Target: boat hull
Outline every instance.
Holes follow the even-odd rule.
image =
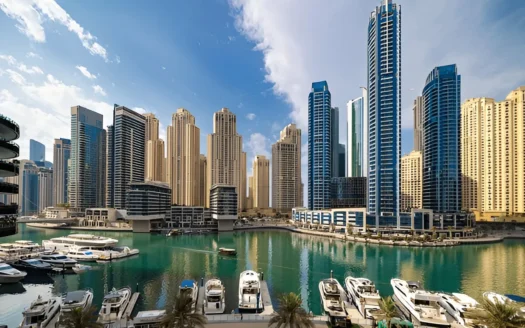
[[[20,272],[20,274],[6,275],[0,275],[0,284],[12,284],[20,282],[20,281],[26,277],[27,273],[25,272]]]

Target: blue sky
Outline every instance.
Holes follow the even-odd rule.
[[[104,114],[106,125],[110,124],[111,107],[114,103],[156,114],[162,122],[161,137],[165,139],[165,129],[177,108],[184,107],[193,113],[201,130],[201,153],[205,153],[205,136],[212,131],[212,113],[223,107],[229,107],[238,116],[238,130],[242,135],[249,162],[256,153],[269,155],[271,146],[284,126],[293,121],[300,125],[306,134],[307,97],[312,81],[327,80],[331,90],[333,105],[345,109],[347,101],[360,95],[360,86],[366,84],[366,40],[368,15],[380,1],[360,0],[332,0],[321,2],[310,0],[267,1],[261,0],[122,1],[0,0],[0,31],[2,42],[0,53],[0,112],[17,120],[22,125],[22,158],[28,157],[29,139],[34,138],[46,144],[48,160],[52,155],[51,146],[54,138],[69,137],[70,107],[79,104]],[[402,151],[407,154],[412,146],[412,101],[420,93],[427,75],[434,66],[456,63],[462,78],[462,99],[485,96],[502,100],[512,89],[525,84],[525,44],[522,32],[525,28],[525,1],[398,0],[402,7],[402,90],[403,116]],[[341,142],[345,140],[345,118],[341,118]]]

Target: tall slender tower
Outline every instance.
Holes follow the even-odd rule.
[[[145,128],[145,180],[150,181],[165,181],[165,173],[163,172],[164,158],[164,141],[159,138],[159,121],[152,112],[144,115],[146,121]]]
[[[203,205],[207,202],[205,202],[206,196],[206,190],[207,176],[206,178],[207,170],[207,159],[205,155],[201,154],[200,153],[199,162],[199,173],[200,177],[199,184],[199,196],[201,204],[202,205]]]
[[[347,105],[347,176],[352,177],[366,177],[368,173],[368,121],[367,94],[367,89],[362,86],[362,96],[348,102]]]
[[[414,151],[423,151],[423,124],[424,114],[423,110],[424,106],[424,98],[421,96],[417,96],[415,100],[414,99],[413,111],[414,125],[413,123],[414,129],[414,138],[413,145]]]
[[[270,192],[269,177],[270,163],[268,159],[264,156],[260,155],[256,155],[254,159],[252,167],[253,173],[253,208],[269,208],[269,190]]]
[[[53,205],[64,204],[68,202],[67,198],[68,192],[68,163],[70,159],[71,153],[71,140],[62,138],[54,140],[53,151],[53,186],[54,200]]]
[[[401,7],[390,0],[385,0],[383,4],[377,6],[370,16],[368,28],[368,84],[369,130],[369,157],[368,194],[368,215],[375,220],[376,227],[383,225],[399,226],[400,178],[401,126]]]
[[[45,162],[45,145],[40,142],[33,139],[30,139],[30,153],[29,158],[31,161],[38,162]]]
[[[241,195],[239,199],[240,202],[239,207],[242,210],[246,208],[247,197],[246,192],[247,194],[247,186],[246,188],[247,182],[247,156],[246,152],[242,152],[241,155],[241,162],[240,166],[241,172],[241,181],[239,190],[240,190]]]

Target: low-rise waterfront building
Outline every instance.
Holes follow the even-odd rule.
[[[68,217],[68,213],[69,213],[68,209],[63,207],[46,207],[43,212],[44,217],[47,219],[63,219]]]
[[[233,231],[233,223],[238,219],[238,210],[236,186],[232,185],[214,184],[210,191],[210,208],[213,219],[217,221],[219,231]]]
[[[171,190],[168,184],[160,182],[148,181],[150,182],[140,182],[130,183],[127,195],[126,206],[128,218],[132,223],[134,232],[148,232],[162,228],[163,222],[171,206]]]
[[[166,227],[171,228],[209,229],[216,230],[218,227],[218,222],[212,218],[211,210],[200,206],[186,206],[172,205],[170,211],[165,219]]]
[[[366,208],[366,201],[367,179],[366,177],[336,177],[332,178],[331,197],[331,202],[332,208]]]
[[[85,214],[83,218],[79,218],[79,226],[83,227],[106,228],[116,228],[121,227],[128,226],[126,219],[127,215],[125,210],[119,210],[112,208],[88,208],[85,210]]]

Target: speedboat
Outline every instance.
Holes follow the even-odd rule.
[[[323,308],[323,312],[329,316],[331,321],[332,326],[341,326],[346,324],[346,318],[347,316],[344,303],[347,297],[345,292],[340,284],[337,279],[334,279],[331,273],[331,277],[326,279],[321,280],[319,284],[319,288],[321,299],[321,303]]]
[[[422,326],[439,327],[450,327],[451,325],[447,321],[444,308],[439,305],[441,299],[440,295],[423,290],[418,282],[408,281],[393,278],[391,284],[394,290],[394,301],[408,312],[413,322]]]
[[[126,246],[122,246],[124,247],[113,247],[99,253],[99,257],[97,260],[98,262],[102,262],[115,260],[132,256],[139,254],[139,250],[137,249],[131,249]],[[96,250],[94,253],[97,254]]]
[[[260,288],[260,284],[259,275],[255,272],[251,270],[247,270],[240,273],[239,290],[239,310],[255,311],[256,312],[262,311],[264,307],[261,293]]]
[[[235,249],[223,248],[219,248],[219,254],[233,256],[237,255],[237,251]]]
[[[114,322],[121,319],[124,312],[130,300],[131,294],[131,290],[128,286],[117,290],[114,287],[109,294],[105,295],[102,304],[97,322],[104,324]]]
[[[187,279],[188,280],[183,280],[179,288],[180,294],[186,293],[192,300],[192,313],[195,313],[198,295],[198,287],[195,281]]]
[[[93,299],[93,293],[92,289],[88,289],[84,290],[80,290],[67,293],[63,295],[62,300],[62,306],[60,311],[60,315],[62,315],[71,312],[73,309],[80,308],[84,310],[90,307],[92,303]]]
[[[219,279],[209,279],[205,285],[204,311],[204,314],[220,314],[224,313],[225,309],[225,289],[222,283]]]
[[[89,246],[102,248],[107,247],[112,247],[117,246],[118,240],[110,238],[88,234],[70,234],[70,235],[62,237],[51,238],[50,240],[45,240],[41,242],[43,246],[48,249],[60,251],[66,251],[73,246]]]
[[[370,280],[366,278],[355,278],[350,276],[345,279],[345,285],[348,295],[349,299],[351,299],[356,306],[358,310],[364,318],[373,318],[371,313],[380,309],[379,304],[380,296],[379,292],[376,288],[374,283]]]
[[[23,312],[23,320],[19,328],[38,328],[53,327],[56,322],[58,318],[58,313],[60,309],[61,301],[60,297],[53,297],[48,300],[43,300],[41,296],[38,296],[37,300],[31,303],[30,308]]]
[[[455,321],[457,321],[461,326],[466,327],[473,327],[473,320],[468,318],[464,313],[471,312],[476,309],[479,304],[476,300],[466,294],[456,293],[449,294],[445,293],[441,293],[438,295],[442,298],[439,303]]]
[[[53,266],[50,264],[39,259],[26,259],[24,260],[19,260],[13,263],[12,266],[16,267],[16,268],[24,270],[28,272],[50,272],[53,270]]]
[[[60,268],[66,268],[70,269],[74,267],[77,263],[77,261],[69,258],[67,256],[60,254],[56,253],[53,253],[49,254],[42,254],[40,257],[41,260],[50,264],[55,267]]]
[[[88,262],[94,262],[98,260],[99,259],[99,255],[94,254],[94,252],[88,249],[87,249],[80,247],[72,247],[67,251],[62,252],[68,257],[77,261]]]
[[[25,276],[26,278],[27,273],[25,272],[20,271],[12,267],[8,264],[3,262],[0,262],[0,284],[7,284],[16,283],[23,279]]]
[[[504,295],[499,294],[494,292],[484,292],[483,297],[494,304],[501,303],[501,304],[510,303],[515,304],[518,302],[516,302],[510,298]],[[522,317],[525,317],[525,306],[520,308],[517,314],[518,315]]]

